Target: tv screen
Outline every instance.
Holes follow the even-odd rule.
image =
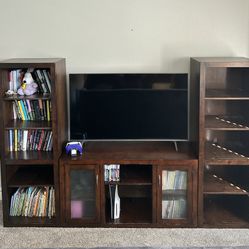
[[[188,140],[188,74],[69,74],[70,94],[70,136],[71,140],[170,140],[175,141],[184,140]]]

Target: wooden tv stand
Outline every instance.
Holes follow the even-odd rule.
[[[193,227],[197,226],[197,170],[198,162],[188,142],[178,142],[178,153],[172,142],[87,142],[82,156],[72,157],[67,155],[63,155],[60,160],[59,167],[60,177],[61,223],[65,226],[90,226],[113,227]],[[113,220],[110,213],[109,184],[117,184],[121,206],[120,218]],[[120,164],[120,181],[105,181],[105,165],[112,165]],[[167,185],[163,179],[166,177],[171,180],[171,185]],[[117,175],[117,170],[113,169],[109,166],[109,171]]]

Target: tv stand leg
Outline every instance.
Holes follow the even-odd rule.
[[[178,148],[177,143],[176,141],[172,142],[174,143],[174,145],[176,152],[178,152]]]

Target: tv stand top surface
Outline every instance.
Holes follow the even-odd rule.
[[[107,141],[103,142],[99,141],[95,141],[93,142],[86,142],[83,149],[83,155],[72,157],[63,153],[62,160],[67,161],[83,161],[87,163],[110,163],[115,162],[126,163],[130,163],[131,161],[135,163],[149,162],[158,163],[165,160],[197,160],[197,156],[195,155],[194,150],[189,142],[177,142],[178,151],[175,150],[174,142],[155,142],[149,141],[143,142],[121,141]]]

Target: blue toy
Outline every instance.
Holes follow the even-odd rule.
[[[79,142],[68,142],[66,145],[66,153],[69,154],[70,152],[71,156],[75,156],[77,155],[77,151],[81,156],[83,152],[82,144]]]

